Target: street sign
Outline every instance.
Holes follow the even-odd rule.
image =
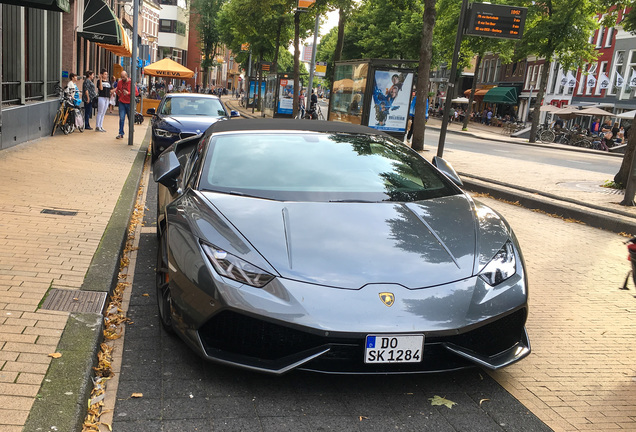
[[[315,0],[298,0],[298,8],[305,9],[309,8],[313,6],[315,2]]]
[[[320,77],[325,77],[326,75],[327,63],[325,62],[317,62],[315,68],[315,76]]]
[[[313,45],[304,45],[303,48],[302,56],[302,60],[301,61],[310,63],[312,61],[312,57]]]
[[[468,24],[464,33],[468,35],[497,38],[516,39],[521,39],[526,19],[527,12],[527,8],[481,3],[473,3],[469,6],[468,17]]]

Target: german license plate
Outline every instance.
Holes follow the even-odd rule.
[[[392,335],[369,335],[366,337],[365,354],[365,363],[414,363],[421,362],[423,345],[424,339],[424,335]]]

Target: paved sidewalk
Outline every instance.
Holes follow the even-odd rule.
[[[106,115],[104,123],[105,133],[88,130],[81,133],[77,131],[67,136],[58,131],[54,137],[47,137],[16,146],[0,152],[0,183],[3,187],[0,203],[0,431],[7,432],[21,431],[35,400],[39,396],[44,377],[53,362],[62,363],[69,360],[65,357],[54,359],[48,355],[56,351],[71,313],[42,309],[38,307],[49,289],[79,290],[111,217],[144,137],[148,122],[136,127],[135,145],[129,147],[126,140],[117,140],[118,116]],[[68,388],[56,398],[76,399],[79,389]],[[58,430],[65,430],[64,426],[58,424]]]

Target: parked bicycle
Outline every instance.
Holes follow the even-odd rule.
[[[313,106],[306,110],[303,118],[305,119],[320,120],[325,120],[324,116],[321,110],[320,105],[316,103]]]
[[[525,127],[523,122],[517,122],[509,121],[505,123],[504,123],[502,127],[502,134],[505,135],[509,136],[517,132],[521,131]]]
[[[544,125],[540,125],[537,130],[535,136],[535,140],[539,140],[543,143],[551,143],[555,141],[556,135],[554,132],[545,126]]]
[[[67,92],[58,84],[55,85],[55,90],[59,97],[60,105],[54,118],[51,132],[51,136],[53,136],[58,128],[66,135],[75,131],[75,128],[81,132],[84,132],[84,118],[81,110],[76,107],[72,96]]]

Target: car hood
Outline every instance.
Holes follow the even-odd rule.
[[[222,119],[226,119],[228,117],[208,116],[164,116],[156,123],[156,127],[165,127],[165,125],[169,125],[181,132],[203,133],[214,123]]]
[[[394,283],[412,289],[434,286],[468,278],[487,263],[508,238],[507,230],[498,216],[487,208],[478,211],[473,201],[464,194],[413,203],[354,203],[282,202],[205,192],[203,196],[225,217],[236,230],[231,236],[242,235],[251,250],[229,250],[256,265],[264,266],[255,259],[256,251],[266,260],[265,268],[272,267],[281,277],[305,282],[350,289],[358,289],[368,284]],[[200,234],[211,241],[221,233],[217,231],[209,236],[204,228]],[[487,243],[480,253],[477,244],[480,238]]]

